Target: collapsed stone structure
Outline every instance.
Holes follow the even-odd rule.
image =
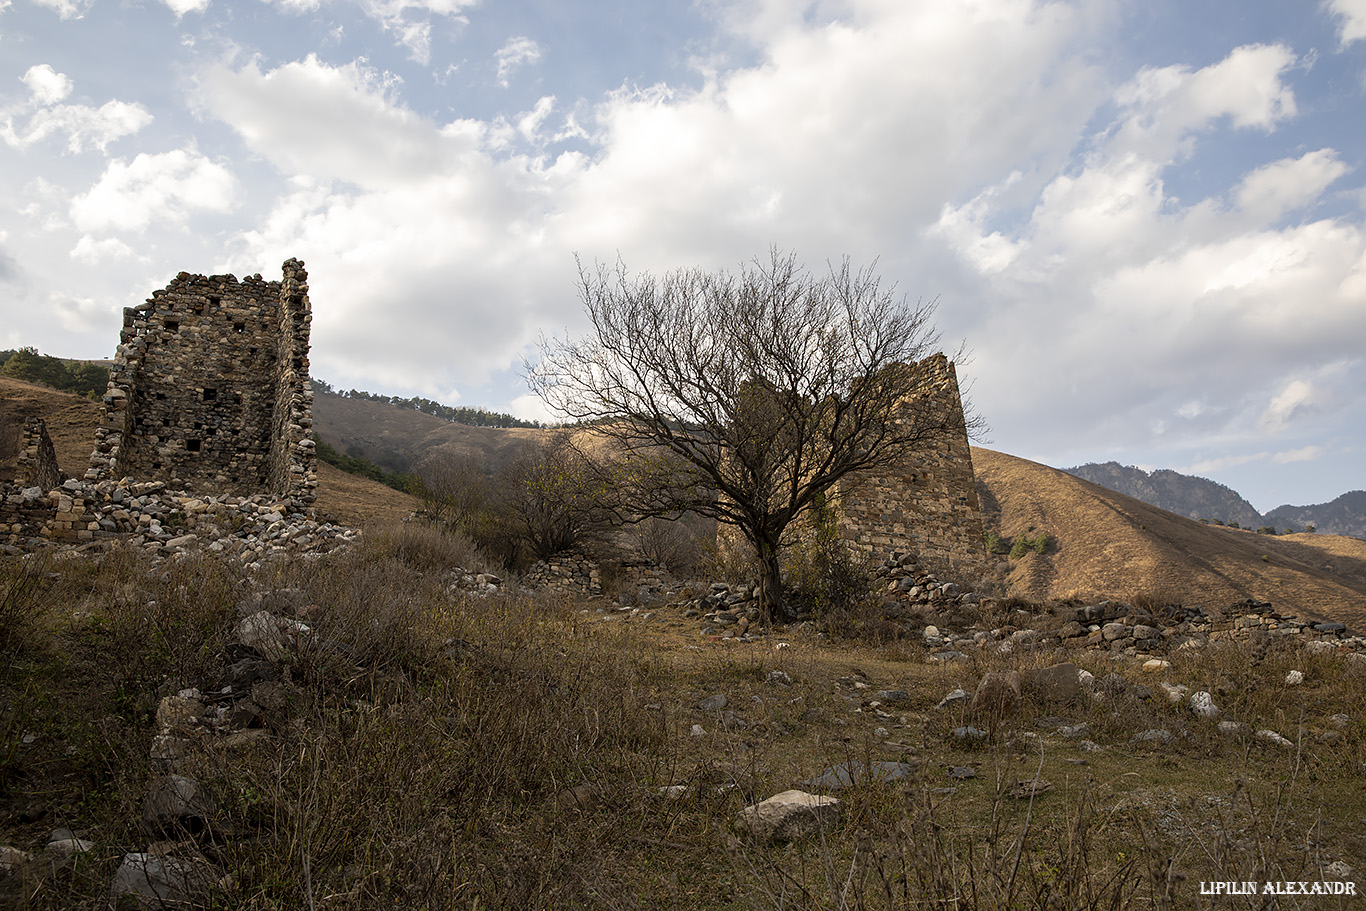
[[[45,491],[59,485],[63,479],[57,461],[54,447],[44,420],[38,417],[30,417],[25,420],[20,437],[17,462],[18,474],[16,481],[23,487],[39,487]]]
[[[977,578],[988,569],[983,526],[966,424],[954,364],[939,353],[914,366],[924,374],[921,394],[908,403],[912,419],[924,418],[928,426],[946,426],[904,457],[884,467],[851,474],[832,489],[830,500],[835,504],[840,535],[852,547],[882,562],[909,554],[965,580]]]
[[[322,551],[346,542],[352,533],[315,519],[310,509],[317,487],[308,366],[310,308],[304,263],[292,258],[284,263],[282,281],[182,273],[140,307],[127,309],[88,471],[83,479],[66,478],[59,472],[50,438],[41,419],[28,420],[20,438],[17,481],[0,483],[0,550],[13,553],[42,540],[93,542],[105,537],[121,537],[159,553],[175,553],[196,541],[249,562],[286,549],[298,552]]]
[[[183,272],[141,306],[125,309],[119,347],[104,400],[105,411],[85,478],[90,483],[127,477],[145,481],[162,481],[179,490],[247,495],[269,494],[306,504],[316,499],[315,445],[312,436],[312,392],[308,377],[310,309],[305,264],[291,258],[284,263],[282,281],[264,281],[258,273],[239,282],[233,275],[202,276]]]

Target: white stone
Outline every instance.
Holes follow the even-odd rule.
[[[1191,695],[1189,704],[1191,709],[1197,716],[1208,719],[1216,718],[1221,712],[1214,703],[1211,694],[1206,691],[1199,691]]]
[[[783,792],[742,810],[737,817],[737,826],[762,840],[789,841],[818,830],[831,827],[837,822],[841,811],[841,802],[833,797],[812,794],[795,789]]]
[[[1274,731],[1267,729],[1256,731],[1256,737],[1263,741],[1284,747],[1293,747],[1293,743],[1285,737]]]
[[[1286,675],[1285,682],[1287,685],[1294,686],[1300,685],[1304,680],[1304,676],[1302,672],[1298,670],[1292,670]]]
[[[1164,681],[1158,684],[1165,693],[1169,703],[1176,704],[1184,701],[1190,689],[1187,686],[1179,684],[1172,684]]]

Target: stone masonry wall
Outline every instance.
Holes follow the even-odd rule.
[[[311,412],[312,392],[307,379],[310,309],[304,264],[291,258],[283,264],[284,281],[264,281],[258,273],[239,282],[233,275],[202,276],[183,272],[140,307],[125,309],[120,343],[104,400],[105,415],[97,434],[87,481],[123,478],[162,481],[178,489],[246,495],[269,494],[312,503],[316,482]]]
[[[911,455],[894,464],[849,476],[834,489],[832,499],[837,505],[841,535],[850,545],[884,561],[907,553],[971,582],[987,570],[984,535],[967,432],[954,365],[941,353],[919,363],[916,369],[927,371],[930,391],[910,405],[938,422],[948,417],[949,430],[936,434]]]
[[[26,420],[21,433],[17,463],[18,473],[17,481],[25,487],[37,486],[46,491],[58,486],[62,480],[53,445],[44,420],[37,417],[31,417]]]

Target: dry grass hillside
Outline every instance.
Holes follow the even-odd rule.
[[[0,435],[7,428],[16,433],[28,417],[36,416],[45,418],[59,464],[69,475],[81,475],[88,466],[95,431],[99,421],[99,404],[75,394],[57,391],[47,387],[0,376]],[[8,448],[0,449],[0,477],[12,478],[16,454]]]
[[[80,477],[88,466],[95,430],[98,425],[100,405],[83,397],[0,376],[0,425],[18,428],[27,417],[36,415],[46,420],[60,467],[69,475]],[[341,471],[321,462],[318,468],[319,483],[317,508],[323,513],[344,524],[362,527],[372,522],[399,519],[415,510],[419,504],[415,499],[377,482]],[[0,477],[12,477],[15,460],[13,452],[3,451],[0,455]]]
[[[434,452],[457,457],[467,456],[495,468],[524,443],[542,438],[547,431],[537,429],[480,427],[450,423],[440,418],[398,406],[328,394],[316,394],[314,407],[315,427],[318,435],[340,451],[368,458],[392,470],[416,465]]]
[[[1252,596],[1289,612],[1366,627],[1366,541],[1336,536],[1301,534],[1275,537],[1201,524],[1036,463],[984,449],[973,450],[987,524],[1006,537],[1042,530],[1055,541],[1046,553],[1013,561],[1008,581],[1012,595],[1033,599],[1080,597],[1128,598],[1138,594],[1168,594],[1174,599],[1219,607]],[[467,456],[494,467],[519,446],[544,434],[542,430],[471,427],[390,405],[319,394],[315,417],[318,434],[342,449],[353,441],[368,458],[387,450],[405,453],[415,462],[434,451]],[[35,385],[0,377],[0,418],[14,425],[33,413],[46,418],[62,468],[75,476],[84,471],[98,417],[98,403]],[[320,464],[318,509],[342,523],[360,525],[402,517],[416,508],[416,501],[381,484]],[[0,463],[0,477],[12,474],[13,456]]]
[[[1202,524],[1034,462],[983,449],[972,450],[987,524],[1006,537],[1043,530],[1054,542],[1043,556],[1031,553],[1013,563],[1008,582],[1012,595],[1037,600],[1052,598],[1127,598],[1140,594],[1166,595],[1177,601],[1220,607],[1250,597],[1272,602],[1279,609],[1302,616],[1337,620],[1358,628],[1366,624],[1366,541],[1338,536],[1304,534],[1273,536]]]

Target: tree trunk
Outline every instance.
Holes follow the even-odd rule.
[[[756,551],[760,565],[759,588],[757,596],[764,624],[771,624],[780,620],[790,620],[783,597],[781,574],[778,556],[780,551],[776,545],[768,542],[762,542],[756,545]]]

